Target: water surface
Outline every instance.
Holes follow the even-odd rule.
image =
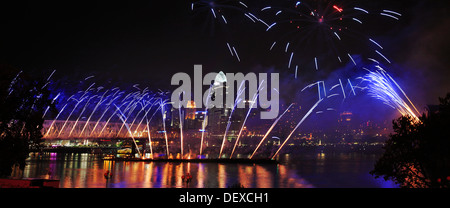
[[[72,153],[68,154],[58,153],[49,153],[39,156],[32,152],[24,171],[24,178],[48,178],[60,180],[60,187],[67,188],[178,188],[186,187],[203,188],[226,188],[239,183],[248,188],[301,188],[324,187],[397,187],[391,182],[386,182],[382,179],[375,179],[368,173],[372,168],[378,156],[374,154],[354,153],[307,153],[299,155],[283,155],[279,157],[280,164],[233,164],[170,162],[125,162],[103,161],[98,155],[83,153]],[[187,173],[193,176],[190,184],[184,183],[181,177]],[[110,179],[105,179],[104,175],[107,170],[113,174]]]

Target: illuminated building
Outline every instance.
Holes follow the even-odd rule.
[[[185,120],[193,120],[195,119],[196,107],[196,103],[192,100],[188,102],[187,105],[186,109]]]
[[[186,129],[194,129],[198,127],[198,125],[196,125],[196,103],[192,100],[190,101],[188,101],[187,106],[185,110],[184,121],[184,126],[182,126]]]
[[[340,114],[339,125],[339,133],[340,131],[342,138],[341,136],[340,141],[345,142],[347,142],[353,139],[352,128],[352,119],[353,115],[352,112],[346,111],[345,111]]]
[[[344,112],[340,114],[340,122],[351,122],[353,114],[351,113],[353,112],[344,111]]]

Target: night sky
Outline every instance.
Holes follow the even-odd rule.
[[[139,2],[129,1],[57,1],[53,2],[29,1],[13,1],[0,3],[0,22],[1,26],[0,45],[0,62],[10,64],[30,73],[47,74],[56,69],[55,79],[81,79],[93,75],[98,79],[109,80],[113,82],[131,84],[137,83],[155,88],[170,88],[170,80],[173,74],[180,72],[193,73],[193,64],[203,64],[204,73],[221,71],[230,72],[272,71],[282,73],[282,76],[293,76],[286,67],[287,59],[285,54],[267,51],[274,39],[273,35],[265,32],[266,26],[252,23],[245,17],[237,13],[228,19],[229,23],[226,27],[222,24],[215,24],[209,12],[191,12],[190,1],[177,0],[175,1],[156,1]],[[403,0],[399,1],[364,1],[366,5],[398,11],[404,16],[394,24],[379,24],[371,21],[372,32],[385,48],[384,53],[392,62],[387,69],[397,80],[416,105],[422,107],[428,104],[436,104],[439,96],[443,97],[450,89],[450,69],[450,40],[450,14],[448,1]],[[226,41],[232,41],[238,50],[241,62],[232,57],[226,47]],[[256,11],[274,2],[267,0],[245,2]],[[317,72],[310,69],[301,75],[312,79]],[[321,74],[338,73],[339,69],[325,69]],[[303,83],[298,86],[304,86],[309,83]]]

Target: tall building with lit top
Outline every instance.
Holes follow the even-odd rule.
[[[184,125],[185,129],[195,129],[196,127],[196,103],[192,100],[190,101],[188,101],[185,111],[184,120]]]
[[[341,136],[340,140],[343,142],[347,142],[353,139],[352,126],[352,121],[353,113],[348,111],[343,111],[345,112],[340,113],[339,125],[337,126],[339,127],[338,131],[339,131]]]

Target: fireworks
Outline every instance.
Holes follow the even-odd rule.
[[[230,155],[230,159],[231,159],[238,143],[241,136],[246,122],[251,112],[251,111],[254,107],[254,105],[257,101],[258,95],[259,97],[259,92],[261,89],[262,85],[264,81],[265,80],[262,80],[258,88],[258,91],[254,94],[250,104],[249,109],[243,122],[241,128],[237,137],[232,151]]]
[[[69,138],[106,138],[126,136],[131,132],[142,130],[142,122],[158,103],[163,102],[165,96],[164,93],[152,93],[147,89],[130,92],[122,91],[118,88],[109,89],[103,90],[105,87],[95,87],[95,83],[92,83],[87,89],[71,95],[67,98],[60,93],[53,99],[59,112],[51,121],[51,123],[45,132],[44,137]],[[130,129],[128,133],[123,134],[121,130],[129,124]],[[107,131],[117,125],[118,132]],[[140,121],[137,125],[136,121]]]
[[[219,0],[197,0],[190,3],[190,10],[194,13],[202,16],[224,29],[242,23],[236,20],[237,15],[251,23],[263,24],[261,35],[274,34],[277,40],[268,41],[267,49],[272,52],[285,54],[287,68],[295,67],[295,79],[297,79],[299,65],[302,70],[308,68],[319,71],[327,66],[329,61],[343,65],[348,63],[352,68],[360,63],[359,57],[364,51],[357,48],[368,48],[374,56],[367,59],[377,64],[392,62],[383,53],[384,47],[373,37],[366,34],[368,18],[373,15],[385,17],[392,21],[401,19],[401,14],[391,10],[373,11],[345,1],[331,1],[313,0],[298,2],[286,1],[278,2],[274,5],[259,7],[256,14],[250,5],[243,1]],[[122,90],[116,87],[111,89],[91,83],[88,87],[73,94],[58,93],[51,102],[56,102],[59,111],[45,130],[44,138],[131,138],[140,156],[141,154],[136,141],[139,132],[147,132],[150,149],[153,158],[152,134],[151,136],[152,118],[161,116],[161,123],[156,122],[161,133],[163,133],[165,149],[166,156],[170,157],[169,137],[166,128],[166,121],[170,106],[166,92],[152,92],[146,88],[142,89],[137,85],[133,85],[133,90]],[[360,79],[367,84],[365,88],[370,95],[397,110],[403,115],[407,115],[417,120],[418,111],[402,89],[380,66],[377,71],[371,71]],[[318,99],[285,138],[271,158],[275,158],[298,129],[313,112],[318,109],[323,100],[340,96],[345,99],[352,94],[356,96],[355,89],[362,88],[354,85],[350,79],[340,78],[331,84],[321,80],[308,85],[300,91],[317,88]],[[237,105],[243,99],[236,99],[229,112],[225,130],[219,134],[221,140],[220,151],[213,152],[221,158],[226,150],[225,145],[231,127],[233,113]],[[180,105],[178,110],[179,122],[179,137],[181,158],[184,158],[184,143],[188,143],[189,134],[183,131],[183,113]],[[242,122],[229,157],[233,157],[258,94],[254,94],[250,107]],[[249,158],[254,157],[260,147],[280,120],[291,109],[292,103],[269,127]],[[208,108],[206,108],[200,131],[199,144],[199,155],[203,154],[206,127],[208,122]],[[238,52],[239,47],[232,41],[226,41],[223,45],[227,52],[240,63],[242,58]],[[329,106],[314,113],[324,115],[328,111],[338,111],[334,108]],[[241,83],[237,97],[244,92],[246,86]],[[95,76],[87,76],[83,82],[90,82]],[[210,99],[211,86],[206,101]],[[47,118],[48,107],[43,116]],[[47,80],[53,76],[54,70]],[[382,62],[375,58],[381,58]]]
[[[343,64],[347,61],[351,61],[356,67],[356,63],[351,54],[360,54],[367,51],[370,51],[390,63],[390,60],[377,50],[373,50],[373,46],[383,49],[384,48],[366,33],[370,27],[364,24],[365,20],[371,18],[372,14],[377,14],[377,12],[371,12],[356,5],[349,1],[303,1],[299,2],[283,1],[279,1],[277,6],[273,5],[264,7],[261,12],[272,16],[272,23],[265,30],[275,33],[279,40],[271,42],[269,50],[274,51],[278,44],[288,55],[289,59],[287,67],[290,68],[294,65],[310,65],[312,60],[314,68],[318,71],[322,62]],[[383,10],[379,14],[383,16],[387,16],[397,20],[402,14],[389,10]],[[360,46],[364,46],[367,49],[362,50]]]
[[[315,0],[299,1],[274,1],[273,3],[259,2],[255,5],[249,4],[243,1],[221,0],[198,0],[191,3],[190,10],[195,14],[200,14],[204,17],[209,16],[213,23],[222,25],[226,29],[224,33],[228,34],[229,24],[247,24],[242,18],[248,19],[252,23],[264,24],[265,32],[269,32],[275,36],[276,40],[269,43],[268,50],[274,52],[283,51],[286,55],[287,68],[295,67],[297,76],[298,65],[308,69],[311,65],[316,71],[331,63],[336,67],[351,61],[356,67],[357,63],[353,56],[365,54],[368,59],[381,63],[373,57],[378,57],[390,64],[391,62],[382,52],[383,46],[379,43],[369,34],[371,29],[371,22],[385,19],[379,17],[386,17],[397,20],[402,16],[399,12],[384,9],[380,11],[364,8],[353,1],[342,0],[338,1],[319,1]],[[225,44],[229,52],[238,62],[242,60],[238,53],[238,48],[230,36]]]
[[[286,113],[291,108],[293,104],[292,104],[283,112],[284,113],[280,115],[273,123],[264,136],[260,141],[256,148],[255,149],[250,157],[251,160],[261,145],[265,140],[270,133],[279,121]]]
[[[274,159],[282,149],[287,142],[291,137],[293,134],[297,129],[313,111],[323,100],[324,99],[321,99],[317,101],[303,117],[294,128],[275,153],[271,158]]]
[[[416,116],[420,114],[414,105],[400,86],[395,81],[384,69],[377,65],[376,68],[378,69],[375,71],[370,71],[365,76],[358,78],[368,85],[363,89],[367,89],[369,95],[377,99],[381,100],[385,104],[395,109],[403,116],[408,116],[412,118],[416,121],[420,119]],[[408,102],[405,101],[405,97],[406,99]]]
[[[263,20],[259,18],[251,11],[249,7],[246,3],[242,1],[228,0],[199,0],[191,2],[190,9],[194,14],[201,14],[203,19],[207,19],[211,20],[211,25],[221,25],[223,29],[223,33],[229,34],[228,28],[232,26],[229,25],[235,25],[242,24],[242,19],[236,20],[236,16],[247,19],[252,23],[262,23],[268,26]],[[226,43],[227,48],[232,56],[240,63],[241,59],[234,44],[230,43],[233,38],[230,34],[228,38],[229,39]],[[209,16],[211,18],[205,18]]]

